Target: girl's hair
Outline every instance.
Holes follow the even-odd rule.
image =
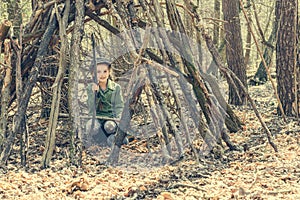
[[[106,64],[110,70],[111,68],[111,63],[107,61],[98,61],[97,63],[96,61],[96,66],[100,64]]]

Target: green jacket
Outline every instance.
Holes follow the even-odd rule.
[[[120,118],[124,107],[123,98],[121,92],[121,86],[113,81],[109,80],[108,79],[107,88],[104,92],[100,89],[97,93],[96,98],[96,115],[98,116],[114,118]],[[87,89],[88,99],[89,115],[93,115],[94,103],[95,95],[93,91],[92,90],[92,84],[90,84]]]

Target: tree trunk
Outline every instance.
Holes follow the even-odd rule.
[[[276,8],[276,18],[279,22],[278,38],[276,48],[276,68],[277,82],[277,86],[279,97],[286,115],[291,116],[295,115],[297,110],[295,106],[297,105],[296,98],[296,88],[297,88],[295,79],[297,74],[294,72],[297,72],[296,67],[297,35],[297,1],[295,0],[288,1],[280,0]],[[279,113],[281,111],[278,109]]]
[[[218,19],[214,22],[213,35],[213,41],[214,45],[218,47],[220,42],[220,24],[217,20],[220,19],[221,15],[221,7],[220,0],[214,0],[214,18],[216,19]],[[212,61],[208,67],[206,71],[206,73],[211,74],[216,77],[219,78],[219,73],[218,68],[213,60]],[[224,46],[225,45],[220,45],[220,52],[221,52]],[[199,38],[203,38],[201,37],[201,33],[197,32],[197,33],[199,36]],[[201,53],[200,55],[202,55]]]
[[[247,26],[247,33],[246,42],[245,59],[245,63],[246,69],[247,67],[250,63],[249,64],[250,59],[251,47],[251,32],[249,26]],[[252,22],[251,13],[251,0],[247,0],[247,13],[249,21]]]
[[[23,87],[22,74],[21,64],[22,58],[22,50],[23,45],[22,44],[23,40],[22,30],[22,26],[20,26],[19,40],[14,41],[13,46],[14,51],[16,55],[16,61],[15,63],[16,67],[15,83],[16,89],[17,109],[21,109],[20,108],[23,102],[21,101],[21,97],[23,92],[22,89],[23,91],[22,85]],[[20,140],[20,150],[21,164],[22,166],[26,166],[27,160],[27,155],[29,146],[28,133],[26,127],[26,118],[24,117],[22,121],[22,127],[20,130],[21,135]]]
[[[76,12],[77,14],[75,18],[74,30],[72,35],[70,57],[70,65],[69,80],[68,101],[69,106],[71,127],[70,132],[71,141],[70,148],[70,159],[71,163],[77,166],[81,166],[82,158],[82,146],[80,140],[82,137],[82,131],[80,123],[79,113],[80,107],[78,101],[79,101],[78,92],[78,82],[79,76],[78,74],[80,65],[80,55],[81,43],[83,35],[84,21],[84,4],[82,0],[78,0],[74,3],[76,3]]]
[[[222,3],[223,9],[224,19],[227,23],[224,24],[225,30],[226,31],[225,36],[226,42],[227,40],[226,47],[226,55],[227,63],[229,67],[237,76],[242,82],[246,87],[247,85],[246,68],[243,54],[243,50],[241,32],[241,27],[239,17],[239,0],[223,0]],[[241,88],[237,87],[238,91],[236,91],[236,87],[229,82],[229,103],[236,105],[241,105],[245,103],[246,99],[246,95],[242,92]],[[236,86],[238,84],[235,82]]]
[[[296,81],[297,85],[296,90],[297,91],[296,94],[297,99],[296,103],[297,101],[296,108],[297,106],[296,111],[297,117],[299,120],[300,114],[300,50],[298,47],[297,51],[297,64],[295,69],[296,73],[295,72],[296,76]],[[299,43],[300,27],[299,28],[300,23],[299,19],[297,16],[297,23],[298,21],[297,28],[297,36],[298,36],[297,40],[297,44],[299,47]],[[297,9],[298,7],[298,1],[297,3]]]
[[[12,22],[12,29],[10,35],[15,37],[18,38],[19,38],[20,31],[20,27],[23,21],[22,12],[22,5],[20,0],[3,0],[3,2],[5,2],[7,6],[7,11],[6,9],[8,16],[8,20]]]
[[[217,21],[214,22],[213,35],[213,41],[215,45],[215,46],[219,46],[220,34],[220,23]],[[221,10],[221,7],[220,0],[214,0],[214,18],[216,19],[220,19],[221,13],[220,14]]]

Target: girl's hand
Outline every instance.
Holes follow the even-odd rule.
[[[92,87],[92,91],[95,92],[99,90],[99,85],[94,83],[93,83]]]

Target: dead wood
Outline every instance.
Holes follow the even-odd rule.
[[[182,139],[177,129],[173,118],[172,118],[170,113],[167,108],[160,86],[158,85],[159,81],[157,79],[154,71],[150,69],[149,70],[149,78],[152,84],[153,94],[154,92],[155,97],[157,100],[163,115],[163,119],[162,123],[166,123],[168,126],[169,130],[168,132],[172,134],[174,136],[177,148],[179,155],[179,157],[183,156],[184,151],[183,150],[183,144]],[[167,144],[169,143],[168,138],[169,137],[165,136]],[[172,155],[171,152],[173,152],[169,150],[170,155]],[[168,80],[164,80],[162,81],[166,81]]]
[[[159,113],[159,109],[156,105],[155,100],[157,101],[156,96],[153,94],[152,89],[150,84],[150,80],[146,80],[145,89],[146,94],[149,106],[150,106],[150,112],[151,116],[156,128],[156,133],[158,137],[159,143],[160,143],[163,157],[163,162],[165,163],[170,161],[171,159],[170,148],[169,150],[168,146],[170,142],[168,140],[168,136],[165,131],[164,133],[163,130],[163,126],[164,120],[160,118]]]
[[[272,135],[268,128],[262,119],[261,115],[259,113],[256,108],[256,106],[253,101],[246,89],[242,83],[231,70],[224,66],[221,57],[218,52],[212,41],[211,37],[208,35],[203,26],[202,21],[198,14],[193,9],[194,18],[196,21],[196,27],[195,25],[196,30],[200,32],[202,36],[205,41],[207,46],[213,57],[217,65],[220,70],[224,74],[227,79],[232,79],[236,80],[240,87],[247,97],[256,115],[264,129],[265,129],[269,143],[277,153],[278,150],[276,146],[272,140]],[[186,1],[186,5],[190,8],[193,4],[191,1],[185,0]]]
[[[208,192],[204,189],[203,189],[200,187],[191,183],[191,184],[180,183],[176,183],[171,185],[167,188],[170,189],[181,187],[192,188],[193,188],[193,189],[205,192]]]
[[[57,21],[54,15],[51,19],[51,20],[47,29],[43,35],[37,54],[37,58],[34,63],[32,68],[31,68],[29,76],[24,86],[23,92],[21,98],[22,105],[19,107],[15,115],[15,119],[12,132],[9,135],[1,153],[1,155],[0,159],[1,163],[6,163],[7,160],[10,154],[11,150],[16,134],[21,132],[21,131],[23,127],[23,122],[28,105],[32,90],[36,82],[38,77],[38,73],[43,63],[43,59],[45,55],[46,51],[51,39],[51,37],[57,28]]]
[[[147,43],[143,43],[143,47],[137,51],[130,52],[134,67],[134,75],[130,81],[126,96],[125,109],[122,115],[114,146],[107,161],[110,164],[115,164],[119,158],[119,152],[130,123],[133,108],[139,98],[145,84],[146,75],[136,73],[142,69],[137,66],[144,63],[151,67],[167,73],[168,80],[170,74],[177,78],[190,114],[194,122],[197,126],[197,130],[210,148],[216,147],[222,138],[232,150],[234,146],[224,130],[224,123],[231,130],[236,131],[240,129],[240,122],[217,89],[213,88],[215,84],[212,80],[211,84],[212,90],[207,89],[207,82],[211,82],[198,72],[199,63],[189,63],[193,58],[188,41],[177,41],[179,46],[187,45],[183,53],[185,68],[181,68],[177,66],[178,57],[165,50],[176,47],[175,43],[169,39],[168,32],[160,30],[154,33],[157,41],[162,40],[159,44],[160,51],[154,53],[147,49]],[[51,84],[55,79],[39,75],[46,58],[54,55],[50,41],[54,41],[53,35],[57,34],[57,20],[51,15],[55,2],[61,6],[67,5],[60,1],[51,1],[41,6],[36,6],[31,21],[26,28],[23,43],[26,42],[23,51],[21,67],[18,71],[18,79],[22,74],[23,80],[16,80],[19,89],[20,83],[24,83],[22,90],[16,90],[17,101],[23,103],[17,109],[13,131],[9,136],[8,142],[2,152],[5,156],[1,156],[1,161],[6,161],[16,134],[22,132],[26,122],[24,117],[33,88],[38,80],[46,81]],[[168,109],[168,105],[163,100],[164,96],[160,91],[159,85],[151,84],[156,82],[155,77],[150,75],[146,85],[146,89],[151,110],[152,121],[156,124],[158,137],[163,150],[163,156],[166,161],[171,160],[171,152],[168,139],[168,133],[172,133],[175,139],[179,154],[183,155],[183,148],[182,139]],[[146,24],[137,18],[132,1],[128,4],[120,1],[106,11],[100,14],[100,10],[104,4],[91,6],[85,8],[81,5],[82,14],[89,17],[86,21],[91,19],[118,37],[124,28],[135,28],[137,24],[147,30]],[[53,86],[54,92],[52,106],[52,110],[46,149],[44,153],[48,155],[42,159],[49,160],[42,163],[43,167],[47,167],[51,158],[51,149],[54,144],[56,127],[60,109],[58,105],[62,80],[67,78],[62,75],[64,70],[62,64],[66,62],[61,57],[60,70]],[[146,5],[144,1],[140,0],[141,6],[147,14],[146,18],[152,26],[165,28],[163,20],[164,11],[158,1],[153,1],[153,6]],[[181,20],[181,16],[176,7],[175,1],[166,1],[167,11],[171,27],[184,33],[185,28]],[[172,93],[177,105],[181,122],[189,144],[197,158],[198,154],[192,143],[187,126],[187,119],[177,98],[174,87]],[[79,123],[70,129],[73,133],[71,141],[73,150],[76,150],[76,140],[81,136],[79,117],[71,111],[71,115],[62,114]],[[64,48],[66,33],[58,38],[57,46],[62,45],[56,53],[66,57],[68,53]],[[119,22],[120,29],[98,16],[110,15]],[[78,66],[80,55],[72,54],[71,63]],[[124,40],[129,50],[134,44],[126,34]],[[180,6],[188,11],[189,15],[197,17],[197,13],[193,13],[194,9],[187,6]],[[65,27],[73,23],[75,11],[67,17],[69,21],[65,23]],[[76,47],[80,48],[80,39],[82,35],[74,38],[74,52]],[[201,106],[201,111],[197,106],[191,93],[196,94],[197,99]],[[68,29],[77,32],[82,31],[75,26]],[[161,124],[162,119],[166,119],[166,123]],[[194,87],[189,91],[190,86],[187,81]],[[75,105],[73,109],[75,109],[80,105]],[[169,80],[169,84],[172,89],[172,84]],[[221,116],[226,116],[224,121]]]
[[[208,144],[211,149],[215,146],[218,146],[216,142],[220,143],[221,138],[227,139],[226,144],[228,144],[232,147],[229,137],[222,137],[222,134],[227,135],[223,130],[224,123],[222,113],[220,113],[219,109],[212,100],[209,92],[198,70],[200,67],[198,62],[194,62],[195,64],[194,66],[191,62],[193,60],[191,44],[189,42],[185,37],[182,37],[179,43],[181,47],[184,46],[185,48],[180,49],[183,55],[182,58],[184,64],[188,72],[188,79],[189,83],[193,86],[193,90],[196,96],[207,122],[208,127],[204,126],[202,122],[198,123],[198,126],[203,126],[202,130],[200,132],[201,136]],[[185,33],[185,29],[183,24],[179,13],[175,5],[174,1],[168,1],[167,4],[168,17],[171,25],[173,23],[173,29],[176,30],[178,29],[181,33]],[[195,65],[199,65],[196,69]]]
[[[123,144],[123,141],[128,131],[130,123],[133,113],[132,109],[136,103],[142,91],[145,84],[145,80],[146,72],[142,71],[140,71],[139,67],[136,67],[133,72],[133,76],[131,78],[131,84],[128,84],[128,90],[127,88],[128,93],[125,98],[126,100],[124,104],[124,109],[121,116],[119,127],[117,131],[115,141],[109,156],[106,162],[107,162],[108,165],[114,165],[118,162],[121,145]]]
[[[7,133],[8,127],[7,129],[8,121],[8,107],[10,99],[10,89],[12,77],[12,72],[11,61],[12,55],[11,48],[11,40],[7,38],[4,42],[4,61],[6,66],[5,75],[3,83],[1,90],[1,107],[0,126],[0,150],[4,149],[3,148],[3,143],[6,142],[7,137]]]
[[[189,146],[194,154],[196,161],[199,161],[199,157],[197,152],[192,142],[190,131],[188,129],[187,120],[188,120],[186,116],[184,114],[183,109],[184,109],[181,102],[178,98],[178,95],[176,93],[175,88],[170,76],[168,74],[167,76],[168,82],[170,86],[174,99],[176,103],[180,118],[181,124],[182,122],[183,130],[183,131],[186,137],[186,141],[188,142]]]
[[[21,99],[22,93],[22,84],[23,86],[22,77],[21,61],[22,59],[22,52],[23,34],[22,36],[23,30],[23,26],[20,26],[19,40],[12,41],[12,46],[16,55],[16,75],[15,79],[16,91],[17,105],[17,109],[19,109],[22,103]],[[20,141],[20,150],[21,164],[22,166],[26,166],[28,153],[29,144],[28,129],[26,122],[26,118],[24,118],[22,124],[21,134]]]
[[[68,50],[69,50],[68,45],[66,30],[69,15],[70,7],[70,0],[65,1],[65,7],[62,18],[60,13],[56,5],[56,16],[58,20],[59,24],[59,33],[61,41],[61,51],[59,63],[59,68],[54,84],[52,85],[53,91],[51,109],[49,122],[47,135],[45,148],[42,159],[41,164],[41,168],[45,168],[49,167],[50,161],[51,160],[53,151],[55,147],[56,132],[56,128],[57,124],[60,105],[62,82],[63,84],[63,79],[67,64],[66,57]]]
[[[211,147],[216,144],[212,141],[216,140],[210,131],[205,127],[205,123],[202,122],[201,115],[196,114],[197,108],[191,109],[194,117],[192,117],[202,137],[208,144]],[[175,60],[173,56],[168,51],[164,51],[164,49],[171,49],[173,46],[170,41],[168,36],[165,31],[160,31],[158,36],[154,35],[158,38],[157,40],[164,57],[168,57],[169,60],[174,67],[175,65]],[[181,32],[185,32],[178,13],[175,6],[170,2],[168,2],[168,16],[171,22],[170,23],[176,31],[178,26]],[[192,80],[191,83],[192,84],[198,100],[199,102],[201,97],[204,101],[204,97],[202,91],[197,89],[198,87],[198,78],[194,68],[190,65],[188,65],[192,67],[188,69],[189,73],[193,80],[197,80],[196,83]],[[157,9],[150,9],[151,13],[155,16],[157,22],[160,26],[165,27],[161,20],[160,16],[161,10],[160,6],[158,6],[158,2],[155,2],[154,5]],[[184,51],[183,54],[185,58],[191,58],[191,53],[184,48],[179,50],[179,52]],[[147,51],[150,57],[156,60],[161,60],[157,56],[153,55],[150,51]],[[187,98],[190,102],[189,106],[194,106],[194,102],[190,101],[194,98]],[[186,91],[186,87],[182,87],[181,89],[187,96]],[[163,40],[163,44],[160,44],[159,40],[160,36]],[[201,110],[204,110],[204,114],[206,114],[205,110],[207,106],[203,106]],[[177,79],[182,82],[180,74]],[[188,45],[187,41],[183,41],[183,43]],[[162,63],[162,60],[157,62]],[[183,86],[183,83],[180,84]],[[180,46],[186,46],[182,45]]]
[[[158,136],[159,140],[162,145],[162,149],[167,148],[168,152],[168,156],[172,156],[172,154],[171,143],[168,134],[170,130],[172,134],[173,133],[174,125],[174,123],[169,121],[170,116],[165,105],[164,104],[163,100],[163,96],[158,85],[158,81],[155,76],[154,73],[153,69],[148,68],[148,84],[145,89],[147,96],[148,103],[150,106],[150,112],[151,114],[156,127],[157,127],[157,132],[159,132]],[[168,124],[170,126],[167,126],[167,122]],[[160,140],[163,138],[163,141]],[[172,126],[173,124],[173,127],[169,127]],[[162,137],[161,135],[162,132]]]
[[[4,42],[4,39],[7,38],[8,38],[9,31],[11,26],[12,26],[12,23],[8,20],[4,20],[0,25],[0,42]]]
[[[218,108],[222,110],[222,112],[227,112],[225,113],[227,114],[224,113],[225,117],[225,123],[230,132],[236,132],[242,128],[242,123],[233,111],[231,107],[228,104],[221,93],[218,82],[217,81],[214,77],[210,75],[205,73],[201,73],[201,75],[205,81],[209,84],[209,87],[211,87],[211,91],[214,96],[217,100],[220,106],[220,108]]]
[[[117,28],[113,26],[105,20],[104,20],[100,18],[98,18],[100,17],[91,11],[92,10],[87,9],[86,11],[86,15],[93,19],[96,22],[100,25],[102,26],[111,32],[116,35],[120,34],[119,28],[118,30]]]
[[[278,151],[277,147],[273,141],[272,140],[272,135],[270,131],[264,122],[253,101],[246,89],[243,85],[242,83],[231,70],[224,66],[220,56],[212,41],[211,37],[206,34],[205,32],[200,30],[201,31],[209,49],[213,56],[216,63],[220,70],[226,77],[230,76],[232,78],[236,80],[240,87],[247,97],[253,109],[263,128],[265,129],[269,143],[273,148],[275,151],[276,152]]]

